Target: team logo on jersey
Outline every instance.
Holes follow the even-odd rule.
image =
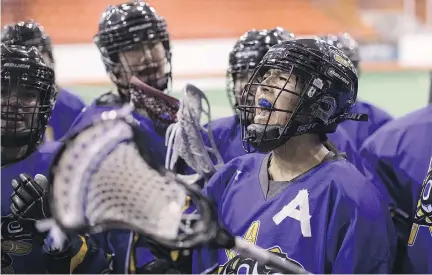
[[[12,267],[13,260],[12,256],[21,256],[26,255],[30,253],[32,249],[31,240],[33,235],[25,229],[23,224],[18,223],[12,216],[2,216],[1,219],[1,274],[14,274],[14,271]]]
[[[411,247],[415,242],[416,237],[420,227],[427,227],[430,232],[432,238],[432,158],[431,160],[429,170],[425,180],[422,185],[420,196],[417,204],[415,213],[414,218],[414,222],[411,231],[408,243]]]
[[[260,264],[256,261],[250,258],[246,258],[239,255],[233,250],[225,250],[228,260],[226,263],[219,267],[218,273],[221,274],[275,274],[279,272],[268,266]],[[251,243],[256,244],[258,236],[260,224],[260,221],[254,221],[242,238]],[[279,246],[274,246],[266,250],[273,253],[280,257],[282,260],[286,260],[291,262],[297,265],[302,268],[304,267],[298,262],[288,257],[282,250]]]

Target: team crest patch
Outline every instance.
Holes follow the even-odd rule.
[[[414,245],[417,234],[421,227],[427,227],[432,237],[432,158],[428,173],[425,180],[423,182],[419,199],[416,208],[415,214],[413,220],[414,220],[413,224],[409,238],[408,243],[410,246]]]
[[[271,267],[264,265],[260,264],[253,259],[240,256],[233,250],[225,250],[228,261],[219,267],[218,274],[275,274],[279,272]],[[254,221],[246,232],[243,237],[248,242],[255,244],[258,238],[260,223],[260,221]],[[289,261],[297,265],[302,268],[304,267],[298,262],[288,257],[282,250],[279,246],[273,246],[273,247],[266,249],[270,252],[275,254],[281,258],[281,260]]]
[[[418,201],[414,218],[414,222],[420,225],[427,226],[432,226],[432,171],[429,171],[427,176],[422,185],[420,196]]]
[[[2,229],[1,240],[1,274],[15,274],[13,267],[12,269],[13,262],[13,258],[17,256],[21,256],[28,255],[32,250],[31,240],[32,238],[32,234],[26,230],[25,230],[23,226],[11,216],[3,216],[2,218],[1,231]]]

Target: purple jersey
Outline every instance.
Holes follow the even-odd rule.
[[[394,118],[389,114],[383,110],[375,106],[365,102],[358,100],[351,110],[351,112],[356,113],[363,113],[368,114],[369,118],[367,122],[361,122],[346,120],[339,125],[347,132],[354,144],[357,149],[359,149],[363,143],[366,138],[370,136],[378,129],[385,124]]]
[[[53,110],[51,117],[48,123],[49,131],[51,131],[54,136],[54,140],[57,140],[64,136],[68,131],[76,118],[81,112],[85,105],[80,97],[62,88],[60,88],[58,96],[55,104]]]
[[[237,116],[230,116],[211,121],[210,124],[217,148],[225,163],[227,163],[234,158],[245,155],[246,153],[243,148],[241,137],[241,127],[239,119]],[[347,159],[356,166],[360,165],[361,160],[358,154],[357,149],[344,129],[338,127],[335,133],[328,134],[329,140],[335,145],[338,150],[347,154]]]
[[[417,203],[413,218],[414,220],[408,242],[407,254],[407,258],[404,264],[404,273],[417,273],[432,274],[432,255],[431,251],[432,245],[432,159],[431,157],[429,164],[428,174],[423,182]]]
[[[220,221],[231,233],[259,246],[316,274],[331,273],[390,273],[393,264],[396,242],[396,238],[387,206],[381,203],[381,198],[378,191],[354,166],[344,159],[330,154],[322,163],[300,176],[288,182],[270,181],[267,170],[270,154],[251,154],[234,159],[219,170],[202,191],[216,203],[217,211]],[[275,271],[270,268],[257,264],[254,260],[241,257],[233,250],[214,250],[204,247],[193,252],[193,273],[218,271],[224,274],[269,274]]]
[[[139,124],[140,129],[146,136],[146,143],[150,149],[152,155],[158,164],[164,166],[165,162],[166,150],[165,141],[165,137],[158,134],[153,127],[152,121],[148,117],[143,116],[136,112],[134,112],[133,115],[136,120]],[[86,107],[76,119],[73,124],[70,130],[70,133],[80,130],[89,125],[92,121],[100,119],[100,115],[104,112],[120,108],[123,104],[103,104],[99,105],[96,100],[90,106]]]
[[[420,189],[421,183],[427,171],[427,164],[432,153],[431,139],[432,135],[432,105],[430,105],[386,124],[365,141],[360,152],[365,166],[361,171],[365,174],[380,191],[388,203],[392,203],[407,214],[413,213]],[[403,224],[396,223],[396,229],[401,237],[405,240],[408,238],[410,228]]]
[[[87,238],[76,236],[71,238],[70,245],[68,249],[63,252],[57,252],[53,253],[40,243],[33,237],[35,230],[34,226],[25,222],[18,222],[12,215],[10,209],[11,202],[10,197],[13,191],[11,184],[12,180],[22,173],[27,173],[33,177],[37,174],[48,175],[51,162],[54,155],[60,145],[60,142],[50,142],[44,144],[36,151],[24,159],[18,162],[3,166],[1,169],[1,190],[2,198],[1,202],[2,222],[2,232],[1,236],[2,248],[2,273],[6,273],[11,274],[16,273],[20,274],[37,273],[41,274],[46,273],[82,273],[83,271],[91,273],[100,273],[108,267],[108,261],[104,252],[99,250],[89,249],[90,245]],[[93,265],[88,265],[90,261]]]

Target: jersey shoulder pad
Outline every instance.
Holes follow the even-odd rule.
[[[106,106],[119,105],[124,103],[124,102],[120,97],[119,95],[112,92],[108,92],[108,93],[103,94],[95,100],[95,105],[98,106]]]

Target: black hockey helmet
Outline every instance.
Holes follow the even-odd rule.
[[[157,14],[154,8],[142,1],[133,1],[135,2],[108,6],[102,14],[99,24],[99,31],[94,37],[94,41],[101,53],[103,62],[108,73],[111,79],[117,86],[120,92],[128,89],[130,78],[134,75],[144,82],[153,87],[162,91],[167,91],[172,78],[171,71],[171,53],[170,40],[165,19]]]
[[[328,43],[340,49],[351,61],[353,63],[359,74],[359,67],[361,59],[360,56],[359,46],[357,42],[350,34],[346,33],[341,33],[343,34],[331,34],[319,37]]]
[[[1,118],[2,122],[1,129],[1,146],[4,148],[13,148],[26,147],[25,152],[20,158],[24,157],[33,152],[42,140],[43,136],[55,102],[56,95],[54,71],[47,65],[41,53],[34,47],[29,47],[14,45],[6,45],[2,43],[1,46]]]
[[[309,133],[316,133],[323,137],[328,133],[334,132],[338,124],[346,119],[359,120],[367,120],[367,115],[349,113],[351,108],[356,101],[358,85],[358,77],[354,66],[347,56],[337,48],[319,39],[295,39],[288,41],[284,41],[272,47],[266,54],[254,71],[242,94],[241,100],[239,105],[243,145],[246,151],[251,152],[251,146],[262,152],[268,152],[280,146],[293,136]],[[254,85],[257,89],[251,89]]]
[[[255,67],[256,67],[268,50],[273,46],[283,41],[295,38],[294,34],[280,27],[268,30],[259,30],[253,29],[246,32],[238,39],[229,55],[229,64],[226,76],[227,89],[227,93],[230,103],[234,110],[237,105],[243,89]]]
[[[18,45],[30,47],[35,47],[46,57],[50,60],[45,60],[51,64],[47,65],[53,66],[55,62],[54,61],[51,38],[45,32],[43,27],[36,22],[32,20],[28,20],[12,24],[7,25],[3,28],[1,36],[1,42],[10,45]]]

